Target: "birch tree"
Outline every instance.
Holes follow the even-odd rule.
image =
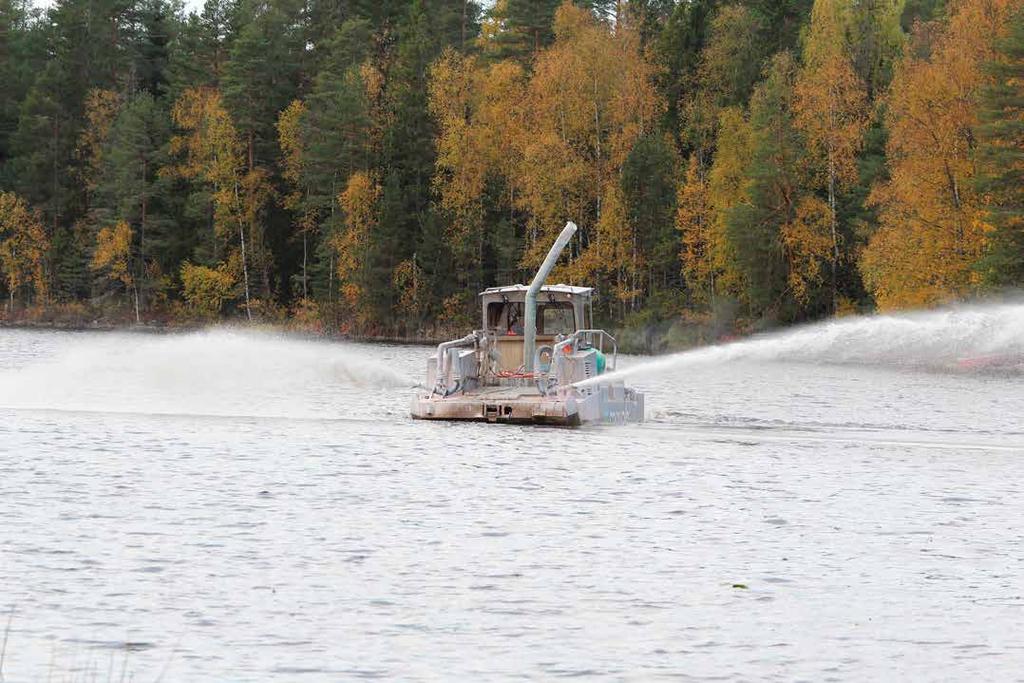
[[[19,197],[12,193],[0,193],[0,263],[8,291],[9,310],[14,311],[18,291],[27,286],[31,288],[36,302],[46,303],[48,288],[45,265],[45,259],[49,244],[44,227],[37,212],[33,210]]]
[[[804,47],[803,62],[795,86],[795,123],[805,134],[814,166],[814,176],[824,186],[829,210],[829,227],[831,238],[831,278],[832,310],[836,311],[838,299],[838,272],[840,260],[840,230],[837,203],[839,194],[858,179],[856,159],[869,121],[866,86],[854,70],[846,39],[844,14],[850,6],[843,0],[816,0],[812,12],[810,31]],[[792,234],[806,234],[805,230]]]
[[[141,322],[139,296],[136,282],[131,270],[133,231],[127,222],[122,220],[111,226],[105,227],[99,230],[90,265],[94,271],[104,274],[109,279],[120,283],[124,286],[126,296],[133,296],[135,317],[137,323]]]
[[[182,162],[169,168],[169,172],[204,183],[211,188],[214,206],[215,230],[219,236],[225,236],[234,231],[237,236],[238,256],[243,286],[244,300],[247,318],[252,320],[249,273],[249,253],[257,232],[261,232],[260,215],[272,193],[265,172],[259,168],[248,169],[247,158],[248,144],[238,134],[224,106],[219,91],[204,87],[186,90],[173,107],[172,116],[175,122],[185,133],[171,140],[171,152],[183,157]]]
[[[978,125],[978,99],[982,87],[989,79],[981,68],[995,56],[994,44],[1007,30],[1009,13],[1017,4],[1012,0],[964,0],[955,6],[955,12],[939,32],[923,27],[896,68],[889,95],[887,121],[890,134],[887,149],[889,180],[872,190],[871,201],[878,207],[881,222],[864,251],[859,265],[866,284],[881,309],[934,305],[966,294],[981,283],[975,266],[987,248],[987,229],[973,183],[977,168],[975,161]]]

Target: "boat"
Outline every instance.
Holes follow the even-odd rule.
[[[413,397],[411,415],[416,419],[573,426],[589,423],[636,423],[644,420],[644,395],[624,385],[614,374],[618,360],[617,342],[608,332],[593,327],[593,288],[561,284],[545,285],[545,280],[577,227],[569,221],[556,239],[531,284],[488,288],[480,293],[482,327],[459,339],[441,343],[427,364],[427,379],[423,390]]]

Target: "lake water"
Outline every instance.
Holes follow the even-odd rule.
[[[165,336],[1,330],[0,335],[0,634],[10,618],[2,670],[4,681],[491,680],[580,676],[611,680],[1006,680],[1024,677],[1024,377],[1019,366],[907,362],[917,345],[883,361],[879,343],[848,334],[844,348],[861,343],[861,355],[827,356],[798,343],[785,354],[742,353],[663,363],[654,374],[636,373],[629,383],[647,392],[648,422],[638,426],[569,429],[414,422],[407,418],[410,377],[420,380],[430,348],[330,343],[227,331]]]

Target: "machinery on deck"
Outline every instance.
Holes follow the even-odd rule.
[[[490,288],[481,293],[482,327],[460,339],[442,343],[428,362],[426,387],[431,389],[414,397],[411,412],[416,419],[453,420],[545,424],[574,426],[589,422],[608,423],[640,422],[644,416],[644,396],[611,377],[581,386],[577,384],[616,370],[617,346],[614,338],[602,329],[592,329],[592,288],[543,284],[562,250],[577,229],[571,221],[565,226],[529,287],[518,285]]]

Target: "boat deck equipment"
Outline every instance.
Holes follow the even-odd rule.
[[[577,229],[571,221],[563,229],[530,286],[517,285],[489,288],[480,294],[483,326],[462,338],[442,343],[428,362],[426,385],[430,390],[413,397],[411,416],[418,419],[459,420],[575,426],[585,423],[619,423],[643,421],[645,397],[613,377],[578,388],[577,383],[615,371],[618,358],[616,340],[604,330],[592,328],[592,288],[543,284],[564,247]]]

